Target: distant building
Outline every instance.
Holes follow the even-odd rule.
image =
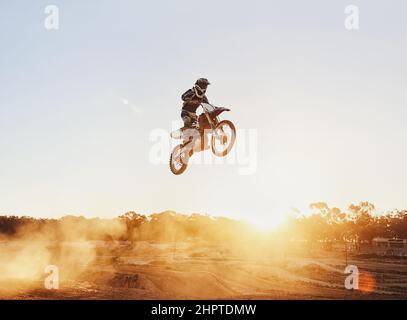
[[[407,239],[399,239],[379,238],[374,238],[372,242],[372,251],[378,255],[387,256],[407,256]]]

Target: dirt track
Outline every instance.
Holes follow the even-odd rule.
[[[288,254],[281,255],[243,256],[224,247],[195,243],[163,244],[155,244],[142,242],[131,245],[126,244],[111,246],[101,245],[97,247],[96,260],[74,279],[65,278],[61,281],[59,290],[46,290],[41,279],[36,282],[17,282],[10,279],[13,284],[13,291],[8,290],[9,285],[4,280],[1,284],[0,297],[7,299],[226,299],[407,299],[407,265],[405,260],[363,260],[350,257],[348,264],[358,265],[360,271],[370,276],[361,278],[361,287],[367,287],[365,291],[349,291],[344,288],[345,274],[345,260],[341,253],[325,253],[306,257],[298,257]],[[65,270],[61,268],[61,279]]]

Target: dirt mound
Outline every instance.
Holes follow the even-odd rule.
[[[159,278],[154,277],[154,282],[163,294],[164,295],[180,298],[185,298],[189,299],[194,298],[210,298],[215,299],[221,297],[231,297],[235,292],[228,283],[215,275],[207,272],[168,272]]]
[[[143,241],[139,241],[133,245],[131,252],[137,256],[138,255],[144,255],[142,256],[149,255],[157,255],[164,252],[166,248],[159,246],[161,245],[153,244]]]
[[[146,276],[142,274],[116,273],[113,278],[108,281],[108,285],[114,288],[135,289],[145,290],[152,291],[156,291],[156,287],[154,285]]]

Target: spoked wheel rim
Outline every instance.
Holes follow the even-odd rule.
[[[213,135],[212,136],[212,150],[215,155],[219,157],[224,157],[230,152],[234,145],[236,138],[236,130],[234,124],[231,122],[226,120],[220,122],[217,126]]]
[[[180,145],[176,147],[175,147],[170,157],[170,168],[172,173],[176,175],[180,175],[181,174],[185,171],[187,167],[188,161],[189,160],[184,157],[184,153],[181,146]]]

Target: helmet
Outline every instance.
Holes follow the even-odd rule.
[[[210,82],[205,78],[201,78],[197,80],[195,84],[195,90],[198,94],[198,96],[205,94],[207,89],[208,85],[210,85]]]
[[[210,86],[210,81],[209,83],[208,79],[204,78],[201,78],[196,81],[195,85],[201,88],[202,89],[206,89],[209,84]]]
[[[202,88],[205,87],[206,87],[211,84],[210,83],[208,80],[209,79],[203,78],[201,78],[197,80],[195,84],[196,85],[197,85]]]

